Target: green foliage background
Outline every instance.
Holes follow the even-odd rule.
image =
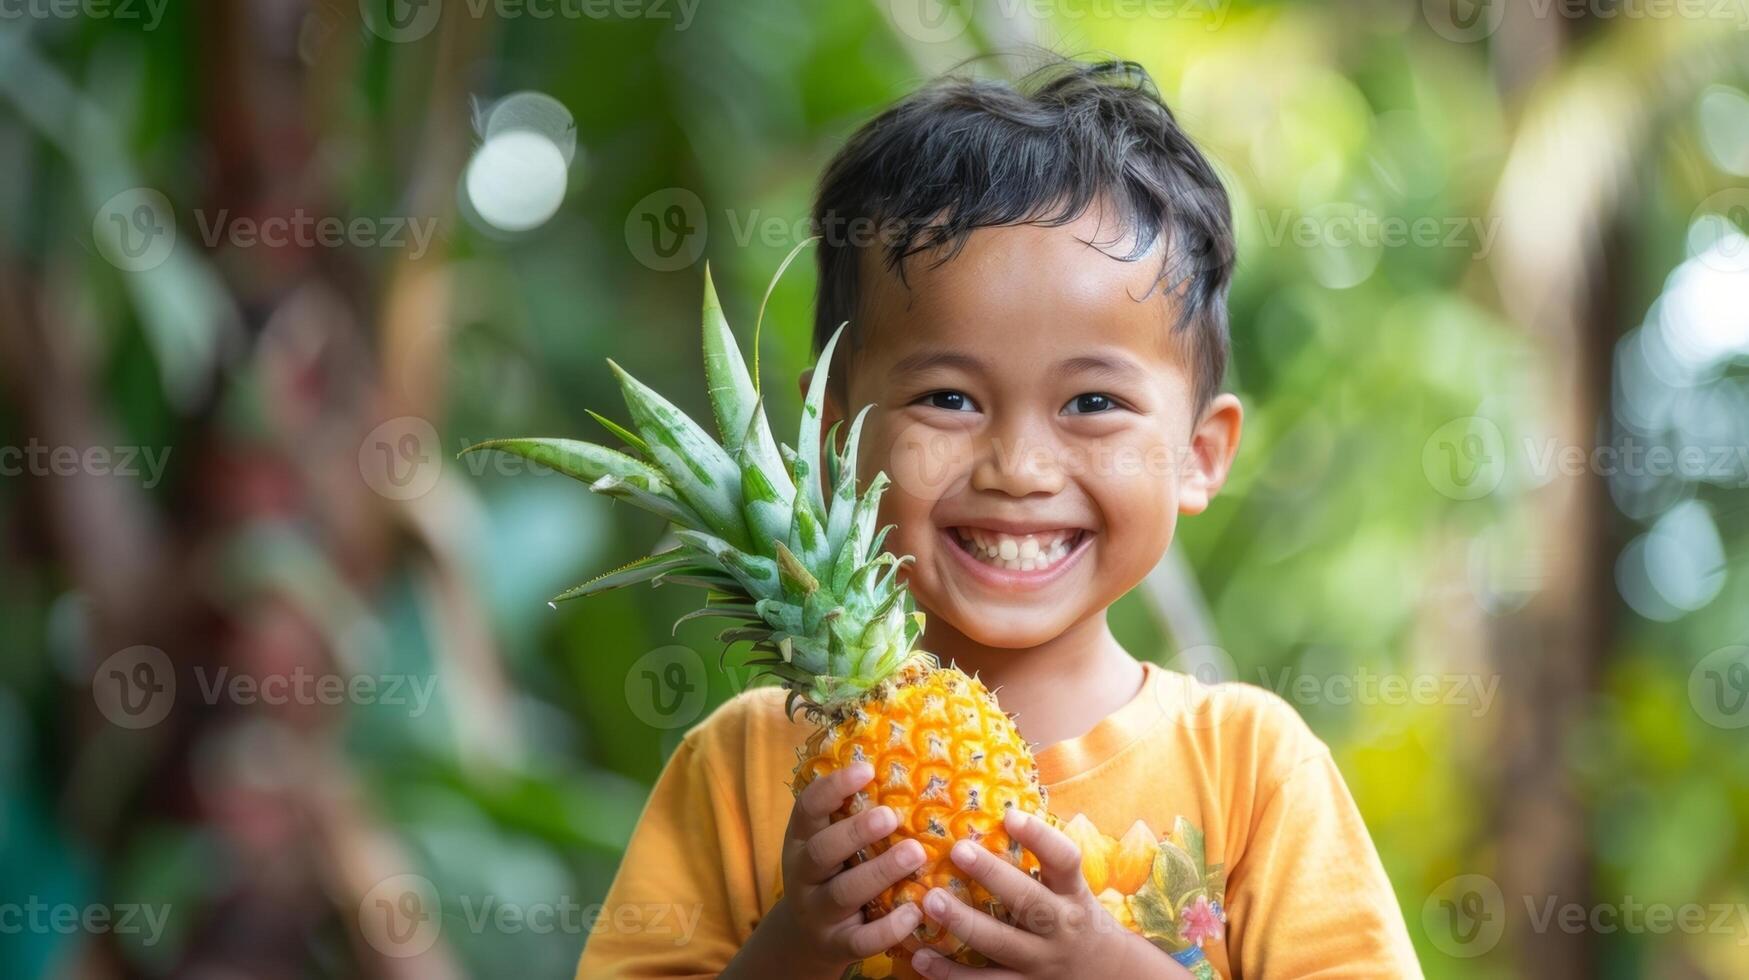
[[[771,273],[800,239],[818,171],[850,131],[928,76],[968,55],[1041,46],[1139,60],[1230,183],[1239,233],[1231,382],[1249,413],[1234,481],[1208,515],[1181,524],[1179,544],[1212,636],[1195,638],[1140,589],[1115,610],[1120,636],[1139,657],[1183,666],[1182,648],[1210,641],[1251,684],[1388,674],[1498,682],[1494,703],[1295,703],[1338,755],[1432,977],[1548,976],[1548,955],[1604,976],[1749,975],[1749,922],[1724,930],[1533,929],[1524,909],[1546,897],[1513,881],[1579,882],[1563,903],[1749,904],[1749,762],[1744,729],[1697,708],[1696,665],[1749,635],[1743,477],[1645,483],[1538,471],[1525,452],[1507,451],[1493,490],[1474,495],[1438,440],[1451,420],[1480,416],[1511,446],[1619,443],[1623,360],[1682,265],[1727,221],[1745,233],[1747,36],[1717,19],[1510,15],[1491,37],[1453,42],[1442,0],[1155,5],[1142,17],[1090,3],[952,5],[965,30],[907,32],[902,3],[703,2],[692,18],[502,15],[449,3],[431,35],[397,43],[368,28],[352,3],[173,5],[154,28],[122,17],[17,17],[0,26],[0,320],[0,442],[169,447],[161,484],[23,474],[1,477],[0,901],[169,905],[164,937],[25,930],[0,945],[0,974],[172,975],[231,967],[248,975],[570,975],[583,935],[469,927],[457,896],[516,904],[600,901],[651,782],[685,726],[650,725],[639,658],[674,643],[715,662],[710,624],[668,625],[693,604],[680,590],[630,590],[549,610],[549,595],[649,549],[661,528],[556,476],[511,475],[452,458],[465,444],[504,434],[598,434],[584,410],[619,404],[605,356],[705,417],[695,339],[703,259],[744,337]],[[179,701],[168,721],[141,732],[110,725],[92,698],[94,670],[135,643],[165,649],[189,693],[196,668],[411,676],[436,683],[429,711],[376,703],[303,710]],[[479,106],[526,89],[554,96],[574,117],[577,148],[562,209],[533,233],[490,235],[455,211]],[[195,215],[221,210],[436,219],[434,250],[206,247]],[[1744,344],[1672,398],[1666,443],[1749,446],[1749,325],[1729,306],[1716,315]],[[114,192],[143,185],[174,202],[181,237],[170,261],[143,275],[105,263],[92,219]],[[446,899],[440,944],[400,962],[360,938],[360,902],[379,878],[423,874]],[[761,354],[774,419],[793,419],[815,284],[807,252],[772,295]],[[435,489],[409,502],[370,492],[359,450],[377,424],[427,419],[441,443]],[[699,261],[664,272],[637,261],[640,201],[678,187],[703,203]],[[1635,542],[1693,556],[1710,593],[1691,610],[1630,603],[1616,581]],[[1503,883],[1505,939],[1458,956],[1439,941],[1441,888],[1468,873]],[[1456,243],[1374,245],[1295,240],[1296,222],[1358,214],[1461,228]],[[1714,535],[1686,533],[1659,518],[1696,501]],[[702,710],[734,694],[742,674],[711,671]],[[1540,853],[1572,869],[1521,880]],[[1565,795],[1534,811],[1513,805],[1554,787]],[[1022,61],[995,59],[975,70],[1010,75]]]

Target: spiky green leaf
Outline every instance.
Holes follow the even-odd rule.
[[[591,485],[604,476],[613,476],[623,480],[635,482],[649,492],[673,495],[664,474],[655,467],[609,448],[578,440],[555,438],[506,438],[483,441],[467,447],[459,455],[482,451],[497,451],[524,458]]]
[[[780,469],[776,475],[781,484],[774,482],[772,473],[755,460],[751,445],[743,444],[739,459],[742,473],[743,515],[750,534],[750,548],[763,554],[766,550],[764,543],[787,536],[793,519],[794,489]]]
[[[834,468],[837,472],[834,478],[832,499],[828,510],[827,535],[834,549],[838,549],[848,537],[856,500],[856,463],[862,427],[873,405],[869,405],[860,410],[851,424],[842,454],[833,455],[841,462]]]
[[[590,489],[604,496],[626,501],[640,508],[655,514],[676,525],[686,527],[698,526],[702,521],[688,506],[671,496],[652,493],[635,483],[610,475],[601,478],[590,485]]]
[[[708,394],[724,448],[731,456],[738,451],[757,403],[758,397],[734,337],[731,332],[712,281],[708,260],[705,265],[705,278],[703,304],[703,351]]]
[[[802,406],[797,442],[795,449],[799,464],[796,479],[798,492],[805,493],[816,513],[825,513],[824,494],[820,480],[821,428],[828,376],[835,348],[845,328],[841,324],[824,346],[811,377],[808,391]]]
[[[789,548],[804,566],[810,569],[826,569],[829,565],[831,555],[830,542],[818,515],[813,509],[804,495],[797,493],[793,505],[791,522],[788,530],[787,541]]]
[[[608,418],[592,410],[585,409],[586,413],[612,434],[645,459],[649,459],[649,447],[641,437]]]
[[[782,261],[768,284],[766,292],[761,302],[756,319],[753,337],[753,352],[752,381],[756,391],[760,390],[759,356],[761,331],[765,311],[770,300],[783,273],[806,246],[821,239],[819,235],[814,235],[798,243]]]
[[[799,599],[819,589],[818,581],[792,551],[780,541],[775,546],[777,567],[781,583],[786,594]]]
[[[688,529],[676,529],[676,536],[684,542],[714,558],[742,587],[748,595],[769,595],[780,587],[777,564],[771,559],[746,553],[717,537]]]
[[[708,529],[736,547],[745,547],[748,539],[740,508],[741,486],[740,470],[728,453],[687,415],[611,360],[609,364],[620,382],[625,401],[640,435],[647,442],[652,459],[682,500],[702,517]]]
[[[554,597],[551,601],[556,602],[593,595],[614,589],[646,582],[666,572],[695,565],[700,560],[697,554],[673,551],[669,551],[644,557],[597,576]]]

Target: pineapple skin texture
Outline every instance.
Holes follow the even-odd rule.
[[[935,886],[1004,921],[1013,921],[1006,908],[981,885],[964,875],[948,856],[955,841],[969,839],[1034,877],[1038,875],[1038,860],[1005,833],[1003,817],[1010,806],[1041,817],[1046,816],[1046,798],[1031,749],[983,683],[953,667],[939,667],[932,656],[915,657],[869,695],[822,722],[801,751],[793,789],[798,795],[814,778],[863,761],[874,765],[875,777],[834,815],[835,821],[881,805],[892,807],[901,822],[894,833],[852,858],[851,865],[873,859],[908,838],[922,844],[927,855],[922,867],[884,892],[866,910],[871,921],[907,902],[918,902]],[[901,946],[908,951],[927,946],[966,965],[984,965],[984,958],[934,921],[926,919]]]

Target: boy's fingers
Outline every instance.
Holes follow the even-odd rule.
[[[929,980],[1022,980],[1021,974],[1001,968],[977,968],[962,965],[948,959],[929,949],[922,949],[912,957],[912,968]]]
[[[846,936],[847,949],[855,959],[860,960],[883,952],[895,946],[918,925],[922,917],[921,913],[913,903],[904,903],[891,913],[871,922],[856,926]]]
[[[825,886],[827,897],[836,913],[847,915],[863,907],[886,889],[922,865],[927,856],[923,846],[914,840],[906,840],[888,850],[873,860],[862,863],[833,877]]]
[[[1049,894],[1040,883],[1024,872],[979,846],[963,840],[954,845],[949,854],[953,863],[986,888],[1016,914],[1020,914]]]
[[[1078,895],[1087,888],[1081,867],[1081,854],[1076,844],[1064,834],[1044,820],[1016,809],[1010,809],[1005,817],[1005,826],[1011,837],[1036,856],[1040,863],[1040,878],[1044,885],[1059,895],[1072,896]]]
[[[858,763],[817,778],[799,794],[790,819],[788,835],[793,841],[805,841],[827,827],[831,821],[831,816],[849,796],[873,779],[873,767],[866,763]]]
[[[944,926],[973,949],[997,962],[1024,965],[1032,960],[1038,938],[971,908],[942,888],[934,888],[923,899],[924,912],[928,917]]]
[[[822,882],[838,874],[844,862],[860,850],[890,834],[899,825],[898,817],[890,807],[882,806],[868,810],[832,824],[807,839],[802,846],[803,873],[809,882]]]

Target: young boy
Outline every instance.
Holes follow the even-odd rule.
[[[1135,64],[1055,64],[1021,87],[947,79],[921,90],[858,131],[824,175],[813,217],[821,234],[816,349],[842,321],[851,323],[832,371],[827,423],[870,404],[859,471],[892,476],[879,523],[896,525],[886,548],[915,557],[907,582],[928,621],[923,646],[989,684],[1035,750],[1057,825],[1013,813],[1006,829],[1041,861],[1036,881],[973,846],[961,866],[1019,913],[1011,926],[937,891],[871,922],[862,905],[922,862],[922,848],[907,842],[847,872],[846,858],[890,833],[897,819],[883,806],[836,824],[828,816],[873,775],[864,764],[816,780],[795,800],[786,788],[809,725],[786,717],[781,691],[755,688],[725,705],[685,737],[657,784],[579,967],[579,977],[990,977],[1412,977],[1420,974],[1395,898],[1359,814],[1327,749],[1279,697],[1243,684],[1210,686],[1137,660],[1108,631],[1106,610],[1162,559],[1179,514],[1200,514],[1224,482],[1240,438],[1241,403],[1220,390],[1227,354],[1225,299],[1233,253],[1230,208],[1219,180]],[[973,969],[929,952],[887,954],[927,916],[993,961]],[[667,908],[696,923],[691,933],[615,926],[616,910]]]

